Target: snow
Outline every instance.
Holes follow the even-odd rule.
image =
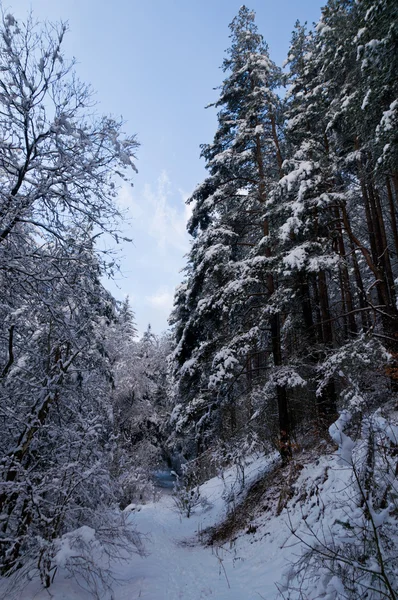
[[[380,40],[376,40],[375,39],[371,40],[365,44],[365,47],[370,49],[373,50],[377,48],[382,42]]]
[[[349,94],[347,97],[346,95],[342,101],[341,106],[343,108],[347,108],[350,104],[352,100],[356,97],[357,93],[358,92],[353,92],[355,93]]]
[[[321,35],[325,35],[324,34],[329,32],[333,29],[324,23],[325,22],[319,21],[315,28],[317,32]]]
[[[273,384],[278,385],[285,386],[289,389],[297,387],[304,387],[306,384],[305,380],[296,372],[290,367],[280,367],[276,369],[270,380]]]
[[[359,29],[357,34],[354,39],[354,42],[360,39],[362,36],[366,31],[366,27],[364,27]]]
[[[372,507],[368,507],[371,514],[375,527],[378,528],[382,526],[389,515],[394,509],[394,505],[390,505],[384,509],[380,512],[376,513]]]
[[[296,182],[308,177],[311,176],[314,169],[314,163],[307,161],[301,161],[297,166],[297,168],[293,170],[282,178],[278,184],[282,187],[286,187],[287,191],[291,191]]]
[[[363,110],[368,106],[369,102],[369,98],[371,94],[371,90],[368,90],[364,98],[362,103],[361,108]]]
[[[316,544],[315,536],[322,537],[326,550],[334,539],[340,548],[352,542],[351,531],[364,526],[364,511],[355,501],[353,470],[352,465],[358,457],[357,447],[344,431],[350,424],[352,416],[348,411],[342,411],[338,419],[330,428],[330,434],[339,447],[337,453],[314,457],[312,462],[298,453],[290,468],[280,473],[278,491],[271,500],[268,496],[262,501],[269,507],[259,507],[258,513],[250,520],[250,527],[233,536],[233,540],[220,545],[206,546],[201,543],[206,529],[222,521],[228,512],[245,498],[247,488],[261,477],[272,477],[273,469],[278,468],[279,461],[277,452],[267,456],[253,455],[243,463],[246,488],[242,487],[241,466],[229,469],[208,481],[199,488],[201,500],[194,508],[190,518],[182,516],[172,495],[164,494],[158,502],[126,507],[129,522],[144,535],[146,556],[133,555],[125,562],[112,564],[112,575],[117,582],[111,595],[100,595],[103,600],[255,600],[278,600],[283,592],[288,600],[319,599],[338,600],[347,596],[340,574],[315,564],[301,581],[296,565],[305,560],[311,567],[311,559],[305,556]],[[89,600],[90,596],[73,580],[65,577],[61,568],[51,589],[52,600]],[[31,581],[20,596],[20,600],[47,600],[48,592],[40,589],[40,583]],[[375,527],[379,529],[387,522],[393,506],[376,511],[370,503],[369,508]],[[392,434],[391,424],[377,412],[373,421],[380,430]],[[283,489],[292,496],[279,515],[275,508],[282,497]],[[94,540],[94,532],[88,528],[81,528],[78,533],[88,541]],[[368,564],[374,573],[378,573],[379,565],[371,558]],[[290,478],[295,471],[298,475],[292,484]]]
[[[384,417],[377,415],[375,419],[375,424],[380,432],[386,434],[392,444],[398,445],[398,426],[388,421]]]
[[[57,553],[55,557],[55,563],[59,566],[64,566],[70,558],[76,554],[76,551],[73,547],[73,542],[79,539],[87,544],[89,544],[95,541],[95,530],[87,526],[82,526],[81,528],[63,536],[59,544],[59,548]]]
[[[307,255],[305,247],[299,246],[300,247],[293,248],[283,259],[284,264],[291,269],[295,268],[299,270],[303,268]]]
[[[329,433],[332,438],[339,447],[338,451],[338,455],[340,458],[340,465],[345,466],[352,465],[352,452],[355,446],[355,442],[348,436],[343,431],[347,425],[351,421],[352,415],[348,411],[344,410],[337,421],[332,424],[329,428]]]
[[[395,126],[395,120],[397,119],[398,105],[398,100],[396,100],[390,104],[389,110],[383,112],[383,116],[377,128],[377,134],[382,130],[387,131],[394,130]]]
[[[275,543],[268,544],[269,533],[260,546],[254,544],[252,536],[245,534],[240,545],[234,548],[228,545],[217,548],[203,547],[197,542],[198,535],[206,528],[215,524],[225,515],[226,505],[225,496],[233,496],[234,487],[238,490],[236,469],[232,469],[223,477],[215,477],[200,487],[201,496],[207,498],[207,505],[199,506],[189,519],[182,517],[176,508],[173,497],[165,495],[157,502],[142,506],[129,517],[139,531],[144,534],[147,556],[143,558],[136,555],[127,563],[115,565],[114,576],[126,583],[114,587],[113,600],[199,600],[209,598],[220,600],[258,600],[260,594],[270,600],[276,597],[277,590],[274,583],[281,575],[284,564],[279,547],[289,533],[285,526],[282,536],[277,534],[278,527],[272,530],[272,535],[276,536]],[[53,600],[88,600],[90,596],[73,581],[60,576],[51,589]],[[246,466],[245,478],[247,483],[253,482],[273,464],[276,455],[267,458],[259,457]],[[30,584],[22,594],[21,600],[48,600],[48,592],[39,590],[39,585]],[[103,600],[111,600],[107,595]]]
[[[16,25],[16,21],[13,15],[11,14],[7,14],[4,19],[4,21],[7,27],[15,26]]]

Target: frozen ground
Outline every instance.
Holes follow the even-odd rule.
[[[120,583],[115,586],[112,594],[101,592],[98,598],[105,600],[250,600],[285,598],[292,600],[309,599],[339,600],[345,596],[341,580],[327,568],[304,569],[305,593],[291,590],[283,596],[279,594],[287,580],[297,586],[297,578],[292,576],[292,565],[302,558],[308,548],[307,543],[314,544],[314,534],[327,545],[340,541],[344,544],[350,543],[347,526],[353,532],[359,518],[363,518],[363,511],[358,515],[358,504],[354,501],[352,469],[352,460],[356,445],[342,432],[346,422],[341,416],[331,432],[339,446],[338,453],[319,455],[319,449],[310,456],[298,455],[292,465],[284,469],[278,468],[277,457],[255,457],[246,465],[244,491],[235,469],[228,470],[223,477],[215,477],[201,486],[201,497],[207,500],[196,507],[189,519],[181,515],[171,494],[163,494],[158,502],[128,507],[129,522],[145,536],[146,557],[134,555],[123,563],[111,563],[111,570]],[[233,540],[220,545],[206,546],[200,543],[206,529],[222,521],[235,504],[241,503],[249,486],[265,476],[270,485],[248,527],[232,536]],[[49,592],[42,590],[37,582],[30,582],[17,597],[23,600],[88,600],[93,597],[76,583],[59,572]],[[374,516],[375,522],[388,520],[388,509]],[[362,451],[358,444],[358,454]]]
[[[197,540],[203,530],[222,520],[229,508],[224,498],[240,493],[235,470],[231,469],[224,478],[214,478],[201,486],[201,495],[207,499],[207,505],[197,507],[189,519],[179,514],[172,496],[164,494],[158,502],[141,506],[131,512],[130,521],[146,537],[145,544],[148,555],[143,558],[135,554],[128,562],[113,565],[114,575],[123,582],[115,587],[112,600],[197,600],[209,598],[216,600],[272,600],[278,596],[277,583],[283,579],[283,573],[301,552],[289,528],[288,514],[284,512],[276,517],[269,511],[256,520],[254,533],[243,532],[234,543],[227,543],[219,547],[204,547]],[[34,582],[30,583],[21,594],[21,600],[87,600],[92,597],[72,580],[64,578],[60,572],[50,591],[50,595]],[[331,457],[323,457],[314,465],[306,465],[301,472],[296,486],[310,485],[324,479],[325,470],[337,461]],[[246,467],[246,486],[271,469],[273,464],[270,458],[259,457]],[[324,493],[333,495],[344,488],[344,469],[334,464],[334,471],[329,469],[328,485]],[[295,524],[302,520],[302,511],[308,509],[308,501],[290,508],[290,518]],[[312,518],[315,522],[320,509],[314,501]],[[103,595],[104,599],[110,599],[111,595]]]

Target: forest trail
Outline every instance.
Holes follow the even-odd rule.
[[[302,557],[307,548],[293,535],[292,530],[298,532],[301,540],[308,539],[309,528],[322,535],[347,518],[352,494],[350,468],[341,465],[339,453],[324,455],[314,461],[303,460],[294,484],[294,493],[281,512],[277,510],[286,476],[285,470],[275,469],[275,455],[254,457],[245,469],[245,488],[243,489],[236,469],[232,468],[201,485],[200,492],[203,503],[195,507],[190,517],[183,516],[177,508],[174,496],[164,493],[157,502],[127,507],[128,521],[134,529],[142,534],[146,555],[133,554],[124,562],[111,561],[109,567],[116,582],[112,594],[103,592],[96,597],[101,600],[276,600],[282,597],[278,591],[291,575],[292,566]],[[253,484],[261,480],[270,482],[256,513],[246,521],[251,525],[231,535],[232,540],[213,546],[203,544],[203,532],[223,521],[239,503],[246,514],[250,513],[243,502]],[[17,600],[92,600],[93,596],[60,570],[49,592],[41,588],[39,580],[31,581]],[[339,580],[326,571],[322,574],[317,571],[309,572],[312,598],[324,597],[333,600],[341,598]],[[299,590],[288,596],[295,600],[303,597]]]
[[[252,535],[241,536],[238,546],[228,543],[218,547],[202,546],[199,540],[202,531],[220,521],[225,514],[226,506],[223,497],[224,483],[217,477],[202,486],[201,491],[209,503],[204,508],[198,507],[189,519],[179,513],[172,496],[164,494],[158,502],[145,505],[132,515],[133,524],[145,537],[145,545],[149,556],[142,558],[136,555],[128,565],[121,565],[120,577],[126,579],[134,572],[134,579],[115,590],[114,600],[203,600],[209,598],[220,600],[258,600],[262,598],[273,600],[277,595],[276,582],[282,574],[284,560],[281,559],[279,534],[277,545],[271,542],[270,535],[268,544],[255,544]],[[268,467],[268,462],[263,459],[253,466],[251,474],[254,479],[259,471]],[[289,538],[289,530],[285,528],[284,536]]]
[[[157,502],[127,507],[128,519],[134,529],[142,534],[146,555],[133,554],[126,561],[118,562],[111,560],[109,566],[115,581],[112,594],[99,591],[98,600],[231,600],[274,600],[277,596],[276,584],[286,566],[286,553],[281,553],[280,545],[291,536],[285,523],[281,528],[280,519],[267,521],[267,533],[247,534],[243,532],[236,541],[219,546],[205,546],[201,541],[201,532],[223,521],[227,513],[232,507],[230,500],[235,493],[237,503],[243,499],[241,486],[236,469],[230,469],[221,477],[215,477],[201,486],[200,491],[203,504],[195,507],[189,519],[180,514],[173,497],[166,488]],[[14,589],[19,600],[93,600],[93,595],[60,569],[50,590],[43,590],[38,579],[31,580],[20,593]],[[275,457],[260,456],[251,460],[245,471],[246,487],[267,472],[274,463]]]
[[[196,534],[199,522],[197,518],[186,519],[180,516],[176,511],[172,496],[164,495],[158,503],[144,506],[135,516],[134,523],[139,531],[146,537],[145,546],[149,555],[142,559],[138,557],[134,561],[135,585],[120,586],[115,597],[119,600],[128,600],[135,597],[145,600],[175,600],[180,599],[191,600],[212,597],[225,597],[218,595],[219,589],[223,585],[228,592],[228,587],[225,577],[217,587],[217,596],[213,595],[213,580],[219,578],[218,571],[218,560],[211,549],[199,546]]]

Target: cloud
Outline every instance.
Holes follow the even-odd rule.
[[[167,328],[167,318],[173,308],[174,289],[181,281],[181,271],[185,262],[184,255],[189,251],[190,237],[186,230],[186,224],[191,215],[192,209],[184,203],[189,194],[172,183],[166,171],[162,171],[158,177],[150,184],[135,183],[133,188],[127,184],[123,184],[119,192],[117,200],[120,210],[126,210],[127,216],[123,223],[126,237],[133,239],[133,244],[124,244],[123,249],[122,272],[126,275],[119,282],[116,292],[117,297],[121,297],[128,292],[134,292],[129,296],[134,296],[133,309],[136,315],[138,329],[144,332],[149,322],[157,332]]]
[[[168,288],[162,287],[155,292],[152,296],[147,296],[146,299],[151,306],[156,310],[160,311],[165,314],[168,315],[171,311],[173,305],[173,301],[174,295]]]
[[[156,192],[150,185],[146,185],[144,191],[144,196],[147,204],[151,209],[151,213],[149,223],[149,233],[156,241],[159,248],[164,249],[173,248],[183,253],[187,252],[189,248],[189,237],[186,230],[187,221],[191,213],[191,207],[185,204],[185,200],[187,196],[181,189],[173,190],[171,183],[166,171],[163,170],[157,181]],[[176,203],[175,197],[178,193],[178,203]]]
[[[163,251],[175,250],[180,254],[185,254],[189,249],[189,236],[186,230],[187,223],[192,213],[192,207],[184,203],[190,195],[180,188],[173,187],[167,172],[163,170],[154,185],[146,183],[140,193],[127,184],[123,184],[118,194],[117,201],[118,207],[122,210],[128,209],[128,213],[133,223],[133,228],[139,226],[140,230],[148,235],[156,241],[156,246]]]
[[[117,204],[119,209],[123,211],[128,210],[128,216],[134,219],[141,219],[145,218],[145,213],[141,204],[137,202],[134,196],[132,186],[127,183],[123,183],[123,184],[119,190],[117,198]]]

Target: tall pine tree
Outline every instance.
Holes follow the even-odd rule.
[[[222,85],[220,97],[214,106],[218,109],[218,127],[212,144],[202,146],[202,155],[205,159],[209,176],[195,191],[190,201],[194,206],[189,228],[194,240],[188,263],[186,281],[177,294],[173,318],[177,339],[175,356],[182,403],[182,423],[191,423],[196,434],[197,452],[203,443],[202,426],[212,442],[216,435],[229,437],[243,434],[254,412],[249,398],[254,379],[261,380],[269,367],[274,368],[273,389],[269,396],[277,401],[279,418],[280,448],[284,461],[290,456],[290,429],[287,406],[286,374],[282,372],[281,318],[277,309],[268,310],[269,299],[277,294],[277,282],[273,274],[274,252],[271,232],[272,226],[266,209],[271,188],[281,175],[283,159],[279,137],[280,100],[276,92],[282,81],[282,73],[269,58],[268,49],[257,29],[253,13],[243,6],[231,24],[231,46],[222,67],[227,76]]]

